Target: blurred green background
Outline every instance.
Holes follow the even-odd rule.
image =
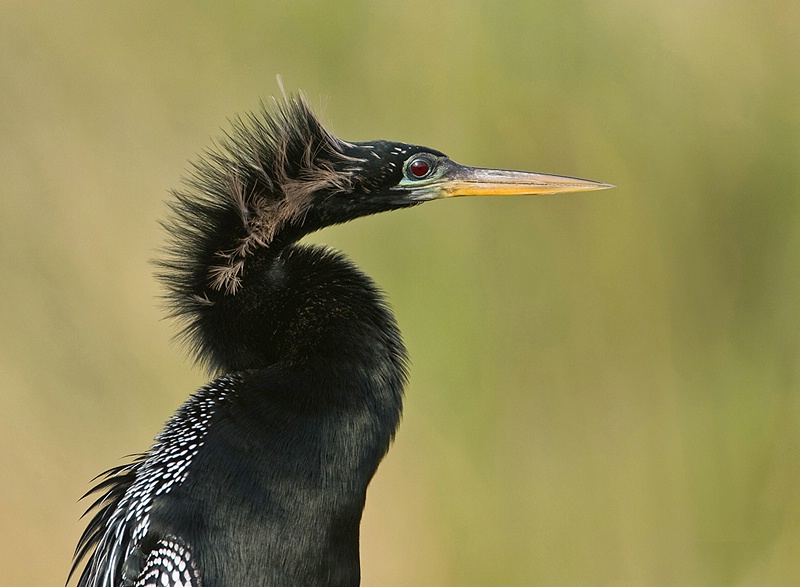
[[[586,177],[619,185],[614,191],[548,198],[479,199],[438,202],[320,232],[312,238],[344,250],[388,292],[413,358],[404,424],[370,491],[361,534],[364,586],[641,586],[790,585],[800,583],[800,47],[800,4],[796,0],[726,1],[545,0],[534,2],[184,2],[37,2],[6,0],[0,6],[0,381],[0,566],[6,586],[63,585],[81,528],[79,498],[93,476],[147,446],[174,409],[205,379],[169,340],[175,329],[163,317],[149,260],[157,254],[168,189],[178,186],[187,163],[237,114],[277,91],[276,73],[288,90],[303,89],[335,134],[350,140],[381,138],[428,144],[467,164],[525,169]]]

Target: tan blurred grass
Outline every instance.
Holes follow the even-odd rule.
[[[6,2],[0,9],[0,246],[0,375],[4,384],[0,399],[0,557],[7,585],[61,584],[82,525],[77,501],[93,475],[146,446],[173,409],[204,379],[169,343],[170,325],[162,321],[148,259],[155,254],[166,192],[228,117],[276,90],[275,73],[291,88],[304,88],[340,136],[351,139],[387,138],[431,145],[466,163],[578,175],[618,184],[614,192],[560,198],[438,203],[325,231],[314,238],[344,249],[388,291],[412,353],[413,367],[404,426],[371,488],[362,537],[364,585],[786,585],[800,582],[799,430],[800,136],[798,4],[789,2],[613,2],[488,3],[268,2],[221,7],[183,2],[121,5]]]

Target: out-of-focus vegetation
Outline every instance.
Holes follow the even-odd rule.
[[[465,163],[584,176],[617,184],[617,190],[582,195],[440,202],[327,230],[314,237],[344,250],[388,291],[414,360],[404,423],[371,488],[363,526],[363,585],[751,586],[800,584],[800,2],[784,0],[445,2],[54,2],[5,1],[0,8],[0,472],[0,565],[6,586],[62,585],[82,525],[78,500],[94,475],[147,447],[162,423],[203,378],[170,342],[171,324],[162,320],[150,260],[159,247],[167,191],[231,115],[278,91],[276,73],[289,89],[303,88],[335,133],[349,140],[383,138],[428,144]]]

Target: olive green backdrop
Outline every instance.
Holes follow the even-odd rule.
[[[80,498],[94,475],[147,447],[167,417],[205,378],[172,343],[148,260],[157,255],[168,190],[231,115],[278,91],[277,73],[288,90],[303,89],[334,133],[351,140],[383,138],[431,145],[463,163],[574,175],[618,184],[617,190],[580,195],[437,202],[323,231],[312,238],[344,250],[388,292],[413,358],[404,423],[370,490],[361,536],[364,586],[758,586],[800,584],[800,23],[797,0],[725,1],[546,0],[533,2],[148,2],[39,2],[4,0],[0,8],[0,565],[4,586],[62,585],[82,526]]]

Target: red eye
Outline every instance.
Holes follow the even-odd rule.
[[[408,165],[408,169],[411,175],[415,178],[422,178],[426,176],[430,172],[431,168],[430,164],[427,160],[422,158],[418,158],[413,161]]]

